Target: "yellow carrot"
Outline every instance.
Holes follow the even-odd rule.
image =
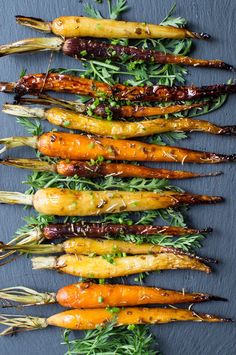
[[[160,270],[187,269],[197,270],[209,273],[211,272],[210,267],[201,262],[198,258],[186,255],[180,255],[171,252],[167,253],[161,253],[153,255],[143,255],[129,256],[110,258],[105,258],[100,256],[94,257],[79,255],[64,254],[58,257],[36,257],[32,258],[33,269],[53,269],[63,273],[86,278],[110,278],[130,275],[142,272],[146,272]]]

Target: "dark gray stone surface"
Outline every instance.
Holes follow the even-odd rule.
[[[188,214],[191,224],[198,227],[214,226],[214,233],[205,240],[199,253],[221,260],[210,276],[198,272],[176,271],[152,275],[147,279],[149,285],[178,289],[184,288],[189,291],[203,291],[229,298],[229,302],[203,304],[195,307],[196,310],[216,313],[236,319],[236,304],[235,257],[236,253],[235,230],[235,164],[220,166],[185,166],[185,168],[197,171],[212,171],[220,169],[224,170],[224,175],[216,178],[202,179],[183,182],[179,184],[187,190],[195,193],[218,194],[226,198],[225,203],[217,206],[193,207]],[[209,42],[197,41],[193,55],[205,58],[221,58],[236,66],[235,38],[236,34],[235,20],[236,14],[236,0],[178,0],[176,16],[183,16],[189,20],[189,27],[197,31],[204,31],[212,34],[213,40]],[[155,326],[153,330],[157,336],[163,353],[167,355],[217,355],[234,355],[236,351],[236,333],[234,324],[200,324],[186,323]],[[36,32],[15,25],[14,16],[20,14],[51,19],[60,15],[82,15],[82,5],[80,0],[65,1],[61,0],[42,1],[32,0],[0,0],[0,20],[1,44],[32,36],[38,36]],[[31,271],[30,259],[22,258],[0,269],[0,288],[18,285],[23,285],[40,290],[53,291],[64,285],[74,282],[76,278],[60,275],[54,272]],[[41,331],[25,333],[14,337],[1,338],[0,355],[14,355],[20,353],[26,355],[53,354],[62,355],[66,349],[61,345],[61,330],[49,328]],[[49,58],[48,52],[35,55],[26,55],[2,58],[0,62],[0,80],[10,81],[17,78],[22,68],[27,68],[28,72],[38,72],[47,70]],[[157,23],[165,16],[172,4],[172,0],[128,0],[132,9],[123,18]],[[190,139],[180,142],[185,147],[229,153],[236,153],[234,137],[214,137],[202,134],[192,134]],[[23,224],[22,218],[31,212],[19,206],[11,206],[1,205],[0,210],[1,240],[6,241],[11,237],[16,229]],[[197,85],[226,82],[233,74],[218,70],[196,69],[190,71],[188,81]],[[26,177],[26,172],[5,167],[1,169],[0,190],[24,191],[25,187],[22,183]],[[232,96],[223,108],[205,118],[221,124],[235,124],[235,97]],[[1,137],[26,134],[24,130],[16,124],[14,119],[1,113]],[[46,306],[14,311],[16,313],[26,313],[41,316],[47,316],[61,309],[56,306]],[[52,67],[76,67],[77,63],[71,59],[58,54],[53,57]],[[28,149],[19,149],[11,152],[12,157],[29,157],[32,152]],[[12,100],[10,96],[0,95],[0,103]]]

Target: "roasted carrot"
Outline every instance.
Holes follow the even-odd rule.
[[[182,204],[192,205],[197,204],[211,204],[223,201],[223,198],[218,196],[212,196],[183,193],[172,191],[167,191],[159,193],[153,192],[131,192],[114,190],[108,191],[81,191],[59,188],[45,188],[37,191],[34,195],[30,195],[16,192],[12,192],[0,191],[0,203],[32,205],[39,213],[50,215],[67,216],[86,216],[97,215],[107,213],[115,213],[123,211],[137,211],[150,210],[178,206]]]
[[[167,226],[147,225],[142,225],[136,224],[132,225],[99,223],[90,223],[83,222],[79,223],[72,223],[50,224],[44,227],[43,226],[42,234],[45,239],[51,240],[56,239],[62,237],[83,236],[90,237],[101,237],[122,234],[126,234],[153,235],[158,234],[162,235],[179,236],[195,234],[203,234],[211,232],[213,230],[211,228],[201,229],[195,229],[184,227]]]
[[[183,250],[171,247],[167,247],[150,243],[144,243],[140,244],[119,240],[111,240],[80,237],[68,239],[62,243],[56,244],[24,244],[21,242],[12,245],[0,243],[1,252],[8,251],[31,254],[55,254],[62,253],[78,255],[110,255],[113,259],[113,257],[128,255],[143,255],[148,254],[169,253],[173,253],[177,255],[186,255],[194,258],[193,254],[185,252]],[[8,253],[1,255],[1,260],[8,257]],[[209,259],[207,259],[196,257],[200,260],[209,261]]]
[[[191,132],[195,131],[204,132],[217,135],[232,135],[236,134],[236,126],[220,126],[204,120],[199,120],[185,117],[179,118],[166,119],[158,118],[150,120],[144,120],[137,122],[132,122],[114,121],[103,120],[92,117],[61,108],[56,107],[48,109],[38,108],[30,108],[26,106],[5,104],[3,107],[3,112],[11,115],[29,118],[37,118],[46,120],[52,124],[70,129],[74,129],[100,136],[105,136],[120,139],[148,136],[155,134],[159,134],[167,132],[179,132],[177,131]]]
[[[56,37],[54,38],[31,38],[0,46],[0,57],[12,54],[16,54],[30,52],[36,52],[48,50],[53,51],[61,51],[65,54],[76,59],[85,60],[97,59],[102,60],[123,61],[127,55],[130,61],[135,61],[140,60],[147,63],[172,64],[184,65],[196,67],[209,67],[229,70],[233,70],[232,66],[220,60],[209,60],[192,58],[190,57],[164,53],[159,51],[148,49],[142,49],[131,46],[125,46],[114,44],[110,44],[106,42],[102,42],[95,40],[76,37],[65,39]]]
[[[139,324],[160,324],[178,321],[213,322],[232,322],[232,320],[230,319],[208,314],[198,313],[186,309],[158,308],[129,307],[131,308],[125,308],[115,309],[118,311],[114,314],[110,309],[82,309],[68,310],[54,315],[48,318],[42,318],[29,316],[25,315],[19,316],[0,314],[0,324],[8,326],[8,328],[0,333],[0,335],[8,335],[21,330],[32,330],[43,329],[49,326],[53,326],[65,328],[73,330],[82,330],[95,329],[99,326],[105,326],[108,322],[115,321],[116,325],[117,326]]]
[[[78,222],[76,223],[65,223],[49,224],[42,228],[32,226],[32,229],[26,233],[19,234],[6,244],[10,246],[26,244],[39,244],[45,240],[54,240],[59,238],[63,238],[63,240],[70,237],[85,237],[94,238],[98,237],[103,238],[109,238],[110,236],[114,236],[127,234],[142,235],[146,237],[154,235],[161,235],[167,237],[177,237],[200,234],[204,234],[212,232],[212,228],[200,229],[195,229],[184,227],[167,226],[145,225],[140,225],[136,224],[132,225],[101,223]],[[9,256],[13,254],[10,252]]]
[[[121,284],[117,284],[113,285],[109,284],[98,284],[90,282],[80,282],[75,284],[69,285],[59,289],[56,293],[52,292],[47,292],[43,293],[24,287],[13,287],[0,290],[0,299],[3,301],[7,301],[16,302],[27,306],[30,305],[41,305],[55,303],[67,308],[97,308],[131,306],[135,306],[149,304],[166,304],[195,303],[210,301],[226,301],[226,299],[221,297],[216,296],[203,293],[188,293],[184,291],[176,291],[163,289],[155,287],[134,286]]]
[[[56,162],[52,163],[35,159],[15,158],[17,159],[10,159],[0,160],[0,164],[8,166],[13,166],[19,168],[30,169],[36,171],[44,171],[53,172],[65,176],[72,176],[77,175],[81,177],[94,178],[106,176],[107,177],[111,176],[129,178],[135,177],[146,178],[169,179],[182,179],[202,177],[215,176],[222,174],[222,172],[202,173],[196,173],[185,171],[180,171],[156,168],[152,168],[144,166],[120,163],[110,163],[104,162],[97,164],[93,164],[89,162],[60,160]]]
[[[207,86],[198,87],[192,86],[172,86],[172,87],[160,85],[148,86],[138,87],[140,86],[126,86],[122,84],[116,84],[112,86],[107,84],[90,79],[56,73],[49,73],[47,74],[33,74],[22,77],[18,82],[0,82],[0,92],[14,93],[20,96],[27,94],[37,94],[47,91],[51,91],[71,93],[91,96],[92,97],[113,97],[119,100],[142,101],[158,101],[162,102],[171,101],[180,101],[197,99],[207,97],[215,97],[224,94],[236,93],[236,84],[227,84]]]
[[[50,22],[40,19],[32,17],[16,16],[16,20],[18,24],[39,30],[47,33],[51,32],[61,37],[78,37],[115,38],[128,38],[132,39],[153,38],[166,38],[181,39],[185,38],[208,39],[210,38],[209,34],[192,32],[184,28],[178,28],[170,26],[165,26],[154,24],[149,24],[137,22],[120,21],[109,19],[100,19],[76,16],[65,16],[59,17]]]
[[[92,257],[80,255],[64,254],[58,257],[51,256],[45,257],[36,257],[32,258],[32,267],[34,270],[45,269],[58,270],[56,271],[75,276],[94,279],[99,278],[109,278],[132,275],[137,273],[161,270],[166,270],[185,269],[196,270],[208,273],[211,273],[211,268],[205,264],[198,258],[187,255],[180,255],[170,252],[162,253],[150,255],[142,255],[118,257],[112,258],[112,260],[107,261],[107,259],[101,256]]]
[[[58,157],[63,159],[82,160],[97,159],[102,156],[104,159],[115,160],[140,161],[180,162],[182,163],[219,163],[235,161],[236,155],[228,155],[205,152],[170,146],[163,146],[145,143],[139,141],[123,140],[116,140],[109,138],[102,138],[62,132],[47,132],[38,137],[37,136],[29,137],[12,137],[0,139],[0,144],[5,145],[0,151],[1,153],[11,148],[22,146],[29,146],[35,149],[38,149],[41,154],[51,157]]]
[[[22,103],[31,104],[53,105],[57,105],[82,113],[89,113],[91,109],[94,114],[103,117],[107,117],[111,113],[113,118],[129,118],[127,117],[139,118],[159,115],[163,115],[170,114],[192,109],[193,108],[199,108],[199,111],[205,105],[209,104],[209,102],[205,101],[197,103],[187,104],[180,104],[164,106],[141,106],[135,105],[125,106],[121,106],[117,104],[114,106],[104,103],[98,103],[93,100],[85,104],[75,101],[64,100],[41,94],[39,97],[22,97],[18,98],[18,102]]]

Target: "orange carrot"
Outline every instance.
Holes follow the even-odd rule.
[[[211,323],[220,322],[230,322],[233,320],[213,315],[201,313],[197,313],[193,311],[185,309],[161,308],[151,308],[133,307],[129,308],[117,308],[115,313],[108,309],[79,309],[69,310],[53,315],[48,318],[43,318],[28,316],[24,316],[17,317],[13,315],[0,314],[0,324],[8,326],[7,329],[0,333],[0,335],[6,335],[11,334],[20,330],[32,330],[43,329],[49,326],[53,326],[65,328],[73,330],[84,330],[95,329],[99,326],[104,326],[109,322],[115,321],[116,326],[139,324],[159,324],[180,321],[211,322]]]
[[[135,177],[146,178],[169,179],[183,179],[216,176],[223,173],[219,171],[210,173],[196,173],[188,171],[178,170],[173,170],[158,168],[153,168],[139,165],[120,163],[103,162],[98,164],[94,164],[90,162],[75,160],[77,161],[60,160],[52,163],[47,161],[38,160],[38,159],[11,158],[9,159],[0,160],[0,164],[9,166],[13,166],[18,168],[29,169],[36,171],[47,171],[56,173],[65,176],[72,176],[76,175],[80,177],[94,178],[106,176],[122,177],[127,178]]]
[[[182,291],[176,291],[152,287],[136,286],[120,284],[110,285],[112,284],[98,284],[90,282],[80,282],[78,283],[69,285],[61,288],[56,293],[50,292],[40,293],[25,287],[13,287],[0,290],[0,299],[4,301],[4,300],[16,302],[26,305],[38,305],[56,303],[67,308],[98,308],[130,306],[135,306],[149,304],[168,304],[195,303],[209,301],[227,301],[223,298],[203,293],[189,293]]]
[[[37,136],[29,137],[12,137],[0,139],[0,144],[3,144],[4,146],[0,153],[12,148],[22,146],[29,146],[33,148],[37,148],[42,154],[52,157],[58,157],[63,159],[86,160],[92,159],[96,160],[100,157],[110,160],[145,161],[175,162],[188,163],[218,163],[236,161],[236,154],[228,155],[192,150],[178,147],[168,146],[163,146],[145,143],[139,141],[125,140],[116,140],[109,138],[99,138],[92,136],[88,136],[76,134],[60,132],[47,132],[38,137]]]

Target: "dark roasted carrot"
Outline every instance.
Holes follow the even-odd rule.
[[[29,118],[37,118],[46,120],[52,124],[65,128],[78,130],[100,136],[104,136],[119,139],[123,139],[148,136],[168,132],[179,132],[177,131],[190,132],[198,131],[218,135],[236,135],[236,126],[220,126],[208,121],[189,118],[185,117],[168,119],[160,118],[149,120],[144,120],[136,122],[130,122],[103,120],[66,109],[57,107],[46,109],[36,107],[34,108],[30,108],[26,106],[6,104],[3,107],[3,112],[11,115]]]
[[[95,40],[76,37],[65,39],[56,37],[54,38],[31,38],[0,46],[0,57],[6,55],[23,53],[28,52],[36,52],[48,50],[57,51],[61,51],[65,54],[76,59],[84,60],[85,59],[89,60],[94,59],[102,60],[123,61],[126,55],[129,61],[134,61],[141,60],[147,63],[174,64],[191,66],[196,67],[209,67],[229,70],[233,70],[232,66],[220,60],[209,60],[192,58],[190,57],[164,53],[159,51],[148,49],[142,49],[131,46],[125,46],[114,44],[110,44],[106,42],[102,42]]]
[[[103,96],[108,97],[113,97],[119,100],[142,101],[180,101],[196,99],[207,97],[215,97],[224,94],[236,93],[236,84],[227,84],[207,86],[198,87],[192,86],[174,86],[170,87],[161,85],[147,86],[140,87],[138,86],[133,87],[120,84],[116,84],[112,86],[104,83],[89,79],[57,73],[49,73],[47,74],[35,74],[24,76],[17,82],[0,82],[0,92],[15,93],[20,96],[27,94],[38,94],[44,91],[51,91],[71,93],[91,96],[94,97],[99,97]]]
[[[78,37],[123,38],[139,39],[146,38],[169,38],[180,39],[185,38],[208,39],[210,38],[209,34],[192,32],[187,29],[160,25],[126,21],[120,21],[109,19],[99,19],[87,17],[75,16],[62,16],[55,19],[51,22],[45,21],[39,18],[20,16],[16,16],[16,21],[21,25],[25,26],[49,33],[51,32],[61,37]]]
[[[64,176],[72,176],[77,175],[81,177],[94,178],[106,176],[105,177],[111,176],[118,177],[131,178],[135,177],[146,178],[169,179],[182,179],[202,177],[215,176],[220,175],[222,172],[204,173],[197,173],[185,171],[181,171],[157,168],[152,168],[144,166],[120,163],[107,163],[105,162],[97,164],[91,164],[90,162],[59,160],[58,162],[52,163],[35,159],[15,158],[17,159],[10,159],[0,160],[0,164],[19,168],[30,169],[36,171],[45,171],[54,172]]]
[[[236,160],[236,156],[220,154],[191,150],[183,148],[144,143],[139,141],[123,140],[116,140],[109,138],[100,138],[76,134],[60,132],[47,132],[38,137],[12,137],[0,139],[0,144],[4,145],[0,153],[6,151],[7,149],[22,146],[29,146],[37,149],[44,155],[52,157],[58,157],[63,159],[82,160],[97,159],[102,156],[104,159],[113,160],[142,161],[178,162],[185,163],[216,163],[231,162]]]
[[[196,303],[208,301],[226,301],[226,299],[216,296],[203,293],[188,293],[183,290],[179,291],[168,290],[155,287],[134,286],[121,284],[117,284],[113,285],[109,284],[98,284],[90,282],[81,282],[63,287],[56,292],[48,292],[42,293],[22,286],[7,288],[0,290],[0,299],[3,301],[7,300],[8,301],[20,303],[24,305],[39,305],[55,303],[67,308],[97,308],[131,306],[135,306],[149,304],[169,304],[192,303]]]
[[[64,239],[72,237],[85,237],[94,238],[98,237],[103,238],[108,238],[111,236],[116,236],[120,234],[129,234],[142,235],[146,237],[154,235],[161,235],[167,237],[178,237],[197,234],[204,234],[212,232],[212,228],[200,229],[195,229],[184,227],[167,226],[145,225],[139,225],[135,224],[133,225],[98,223],[93,223],[80,222],[76,223],[64,223],[50,224],[42,228],[33,228],[27,233],[19,234],[6,244],[10,246],[30,244],[39,244],[46,239],[46,240]],[[15,252],[11,252],[4,256],[6,257],[11,255]],[[0,257],[1,260],[5,257]]]
[[[0,324],[8,326],[8,328],[0,333],[0,335],[7,335],[24,330],[32,330],[43,329],[50,325],[75,330],[95,329],[99,326],[104,326],[109,322],[114,321],[117,326],[139,324],[159,324],[180,321],[213,322],[231,322],[233,320],[208,314],[198,313],[194,311],[185,309],[161,308],[152,308],[132,307],[130,308],[122,308],[118,309],[115,315],[108,309],[82,309],[68,310],[54,315],[48,318],[42,318],[23,315],[19,317],[12,315],[0,314]]]
[[[166,226],[146,225],[141,225],[133,224],[135,225],[111,224],[89,223],[82,223],[50,224],[44,227],[42,231],[42,236],[47,239],[52,240],[63,237],[81,236],[92,237],[96,237],[109,236],[123,234],[134,234],[145,235],[145,236],[158,234],[162,235],[179,236],[195,234],[204,234],[212,231],[211,228],[203,229],[193,229],[185,227]]]
[[[167,191],[159,193],[142,191],[143,192],[133,192],[113,190],[109,191],[81,191],[58,188],[45,188],[37,191],[34,195],[30,195],[14,192],[0,191],[0,203],[32,205],[38,212],[49,215],[68,216],[86,216],[97,215],[107,213],[115,213],[123,211],[138,211],[158,209],[177,206],[184,204],[194,205],[197,204],[210,204],[222,202],[224,198],[217,196],[212,196],[183,193],[172,191]]]
[[[113,118],[126,118],[128,117],[139,118],[151,116],[162,115],[170,114],[192,109],[193,108],[199,108],[199,111],[205,105],[209,104],[209,102],[205,101],[197,103],[187,104],[180,104],[164,106],[141,106],[135,105],[131,106],[125,106],[115,105],[114,107],[106,103],[102,103],[94,105],[94,99],[91,103],[91,99],[87,104],[82,104],[81,102],[75,101],[64,100],[52,97],[48,95],[44,95],[40,94],[40,97],[22,97],[18,98],[18,102],[22,103],[31,104],[54,105],[58,105],[66,108],[71,109],[77,112],[86,113],[91,110],[97,115],[103,117],[108,117],[107,107],[109,112],[111,112]]]

